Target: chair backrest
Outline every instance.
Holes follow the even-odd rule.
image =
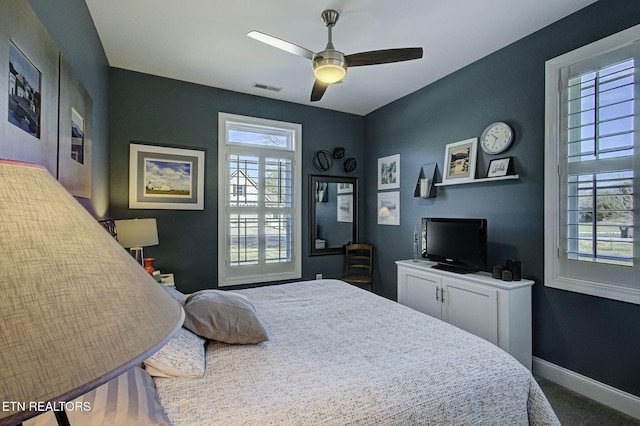
[[[371,244],[355,243],[346,245],[345,250],[346,254],[345,265],[347,275],[352,274],[366,275],[371,276],[372,274],[372,253],[373,249]]]

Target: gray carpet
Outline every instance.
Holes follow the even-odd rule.
[[[539,376],[534,376],[537,380],[563,426],[579,426],[586,425],[590,426],[601,425],[612,426],[625,425],[640,425],[640,421],[581,395],[568,389],[554,383]]]

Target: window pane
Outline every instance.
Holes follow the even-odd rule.
[[[572,175],[568,177],[567,234],[567,250],[569,259],[633,266],[633,170],[592,174]]]
[[[265,205],[268,207],[291,207],[292,203],[292,164],[291,160],[285,159],[267,158],[265,162]]]
[[[291,244],[292,218],[290,214],[275,214],[265,219],[266,251],[266,263],[273,263],[288,262],[292,261]]]
[[[253,126],[246,124],[228,123],[227,128],[227,143],[245,145],[254,145],[267,148],[292,149],[292,141],[289,132],[278,129],[261,126]]]
[[[259,163],[258,158],[254,157],[248,157],[235,155],[231,155],[229,163],[229,205],[233,207],[257,205],[259,188],[257,179]]]
[[[229,240],[230,265],[257,264],[259,259],[258,234],[258,219],[257,215],[248,215],[237,214],[230,215],[229,228],[230,242]]]
[[[568,162],[579,162],[633,155],[634,107],[634,60],[629,60],[585,75],[569,79],[568,94],[567,136],[568,150]]]

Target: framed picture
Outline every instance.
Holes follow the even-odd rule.
[[[353,222],[353,196],[350,194],[346,195],[337,195],[337,222],[346,222],[350,223]]]
[[[13,41],[9,41],[9,90],[8,121],[35,138],[40,139],[41,125],[41,107],[40,102],[42,90],[41,86],[42,74],[40,71],[16,45]]]
[[[44,166],[54,177],[58,177],[58,123],[59,53],[58,48],[26,0],[2,2],[2,17],[11,17],[11,19],[4,19],[0,25],[0,92],[2,96],[0,103],[0,157],[14,160],[30,162]]]
[[[65,59],[61,55],[60,62],[60,104],[58,132],[59,136],[59,167],[58,180],[73,196],[91,199],[92,132],[92,99]]]
[[[400,225],[400,191],[394,191],[392,192],[381,192],[377,194],[377,205],[378,225]]]
[[[446,148],[443,171],[443,183],[461,182],[474,180],[475,175],[478,138],[472,138],[463,141],[447,144]]]
[[[506,176],[513,173],[513,161],[512,157],[505,157],[507,158],[494,159],[490,161],[487,171],[486,178]]]
[[[337,192],[338,194],[343,193],[352,193],[353,191],[353,185],[349,183],[343,182],[338,182],[337,185]]]
[[[384,157],[378,159],[378,163],[377,174],[378,184],[377,186],[378,190],[395,189],[400,187],[400,154]]]
[[[129,208],[152,209],[198,210],[204,210],[204,161],[205,155],[204,151],[190,149],[174,148],[130,143],[130,167]]]

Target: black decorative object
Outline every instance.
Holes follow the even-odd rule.
[[[314,154],[313,161],[313,165],[316,170],[321,171],[327,172],[327,171],[331,170],[333,163],[333,159],[332,155],[329,151],[325,150],[319,150]]]
[[[437,194],[437,188],[435,185],[438,173],[437,162],[425,164],[421,167],[414,193],[414,198],[434,198]]]
[[[506,265],[506,269],[510,271],[512,275],[513,280],[516,281],[520,281],[521,279],[521,261],[513,259],[511,260],[507,260]]]
[[[344,162],[344,171],[348,173],[350,173],[356,170],[357,166],[357,162],[355,158],[351,157],[347,158]]]
[[[513,279],[511,271],[507,270],[503,270],[502,273],[502,280],[505,281],[512,281]]]
[[[336,159],[341,159],[344,157],[345,153],[345,149],[342,147],[336,147],[333,152],[333,158]]]
[[[501,279],[502,277],[502,273],[504,269],[505,268],[501,265],[494,265],[492,271],[492,277],[496,279]]]

